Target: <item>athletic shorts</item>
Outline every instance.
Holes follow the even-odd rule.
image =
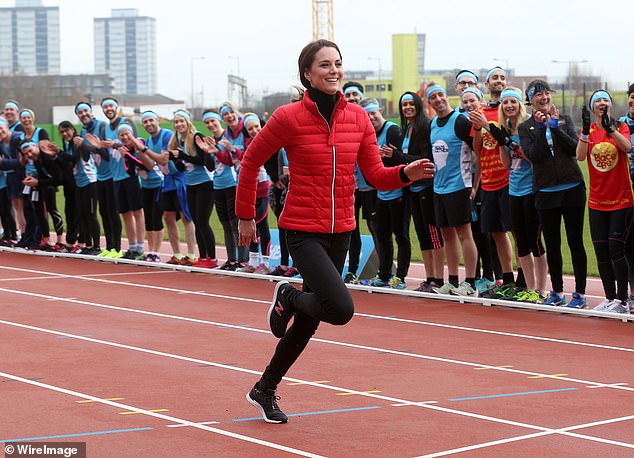
[[[178,212],[182,211],[180,203],[178,199],[177,190],[173,190],[171,191],[164,191],[161,193],[160,206],[161,211],[169,211]]]
[[[459,227],[471,222],[472,205],[470,197],[471,192],[471,188],[466,188],[455,192],[447,194],[442,194],[434,193],[434,209],[436,224],[439,227]]]
[[[142,210],[141,188],[138,179],[130,177],[121,181],[113,181],[116,205],[119,214],[123,214],[132,211]]]
[[[355,206],[361,209],[362,213],[361,214],[363,219],[367,221],[376,218],[376,213],[377,191],[373,190],[363,191],[355,190]]]
[[[508,186],[495,191],[482,190],[482,204],[480,214],[481,230],[483,233],[502,232],[507,232],[511,230],[512,226],[509,203]]]
[[[430,186],[419,192],[410,192],[410,205],[412,217],[419,242],[421,251],[440,248],[444,246],[444,241],[441,233],[436,223],[434,208],[434,197],[433,188]]]
[[[159,231],[163,229],[162,216],[159,199],[159,194],[161,191],[161,187],[149,189],[143,188],[141,189],[142,195],[143,207],[146,231]]]

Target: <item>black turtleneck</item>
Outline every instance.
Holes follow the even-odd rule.
[[[337,102],[337,93],[330,95],[312,87],[308,91],[309,98],[315,102],[319,111],[326,120],[329,126],[331,123],[331,117]]]

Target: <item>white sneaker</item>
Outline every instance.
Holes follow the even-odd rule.
[[[634,294],[631,294],[628,299],[627,301],[628,307],[629,305],[630,310],[634,310]]]
[[[464,296],[477,297],[478,295],[477,290],[472,287],[468,282],[460,282],[457,288],[454,288],[451,292],[451,294],[460,296]]]
[[[452,292],[455,288],[451,283],[447,282],[440,287],[433,287],[432,289],[435,293],[440,294],[445,294],[447,295],[452,293]]]
[[[609,312],[623,314],[629,314],[629,308],[626,303],[625,303],[618,299],[614,299],[616,300],[611,301],[610,305],[608,309]]]
[[[612,302],[611,300],[605,299],[598,305],[593,308],[593,310],[602,312],[609,311],[609,307],[611,306]]]

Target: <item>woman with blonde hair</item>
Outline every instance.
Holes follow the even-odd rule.
[[[199,260],[195,263],[194,267],[214,268],[218,266],[215,250],[215,237],[209,221],[213,207],[213,184],[211,176],[205,165],[206,160],[205,153],[197,143],[204,143],[203,136],[191,122],[191,115],[186,110],[177,110],[174,114],[173,125],[175,133],[170,140],[168,147],[171,154],[185,164],[185,178],[187,186],[187,202],[195,227],[196,240],[199,250]]]
[[[526,282],[527,291],[518,292],[518,300],[537,302],[541,301],[540,293],[546,289],[547,267],[545,253],[542,241],[540,224],[534,201],[532,181],[532,165],[524,153],[519,143],[518,126],[528,118],[521,91],[516,88],[508,88],[501,93],[501,101],[498,111],[498,119],[499,127],[492,123],[489,126],[492,134],[498,142],[501,162],[505,167],[510,168],[509,187],[509,205],[518,262],[523,271]]]

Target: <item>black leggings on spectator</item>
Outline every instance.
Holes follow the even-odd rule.
[[[396,276],[404,281],[410,266],[411,258],[411,243],[409,237],[409,211],[406,200],[404,197],[385,201],[377,199],[377,223],[376,227],[377,231],[377,252],[379,259],[379,270],[378,275],[381,280],[388,280],[391,276],[391,270],[394,257],[394,245],[392,239],[393,233],[398,247]]]
[[[587,271],[587,258],[583,242],[583,232],[585,204],[582,206],[569,206],[538,210],[539,217],[547,253],[547,262],[551,279],[552,290],[558,293],[563,291],[563,263],[561,251],[561,221],[563,216],[568,246],[570,250],[575,279],[575,291],[585,295]]]
[[[210,181],[194,185],[187,185],[187,202],[195,227],[195,232],[196,240],[199,250],[199,257],[203,259],[208,257],[212,259],[216,259],[215,244],[215,237],[209,221],[213,208],[214,203],[213,190],[213,183]]]
[[[65,183],[63,187],[64,197],[64,215],[66,222],[66,243],[69,245],[74,245],[78,239],[80,229],[80,225],[78,209],[76,185]]]
[[[589,217],[590,229],[598,267],[606,298],[612,300],[616,298],[625,301],[628,296],[628,263],[626,257],[626,248],[634,219],[634,206],[624,209],[609,211],[601,211],[589,209]]]
[[[261,388],[275,389],[292,365],[303,351],[316,330],[321,321],[336,325],[345,325],[354,315],[354,304],[341,276],[350,240],[350,232],[334,234],[309,233],[287,230],[287,242],[290,253],[303,278],[303,290],[291,295],[289,299],[291,306],[296,312],[292,324],[278,343],[274,354],[259,382]]]
[[[120,217],[117,211],[114,189],[113,179],[102,181],[97,181],[97,196],[99,204],[99,211],[102,221],[106,243],[106,249],[109,250],[115,249],[117,251],[121,251],[121,239],[122,225]]]
[[[377,191],[373,190],[361,191],[357,189],[355,192],[355,218],[356,224],[355,228],[352,232],[348,257],[348,271],[356,275],[359,265],[362,245],[360,229],[361,217],[366,220],[367,227],[373,239],[375,247],[378,246],[376,232],[376,209]]]
[[[214,200],[219,220],[223,228],[224,238],[228,261],[233,262],[248,262],[248,248],[238,246],[238,219],[235,213],[235,206],[236,186],[231,187],[222,189],[214,189]]]
[[[100,229],[96,214],[97,210],[97,183],[91,183],[86,186],[81,188],[76,188],[76,194],[80,229],[79,232],[79,241],[85,244],[89,248],[100,248]]]
[[[3,188],[5,189],[0,189],[0,220],[4,233],[3,238],[11,240],[17,240],[17,229],[15,220],[13,216],[12,209],[12,205],[8,197],[8,192],[7,188]]]

